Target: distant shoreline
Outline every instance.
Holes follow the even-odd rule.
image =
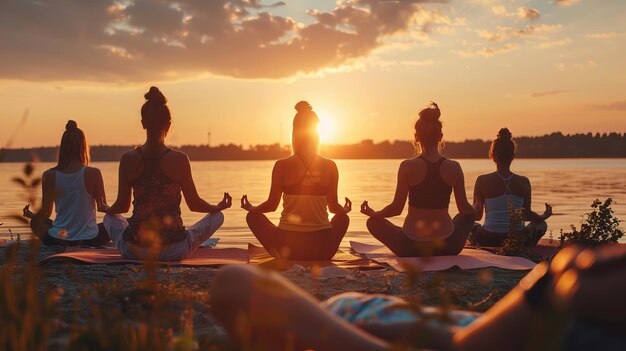
[[[564,135],[560,133],[535,137],[519,137],[515,139],[518,146],[517,158],[529,159],[560,159],[593,158],[601,159],[626,158],[626,133]],[[286,157],[291,154],[290,146],[277,144],[253,145],[246,148],[236,144],[224,144],[216,146],[200,145],[184,145],[174,148],[186,153],[192,161],[229,161],[274,160]],[[321,145],[320,150],[324,156],[335,159],[406,159],[415,155],[415,148],[412,142],[402,140],[377,142],[370,140],[364,140],[358,143],[341,145]],[[458,159],[487,159],[491,142],[477,139],[460,142],[444,142],[443,153],[448,157]],[[58,147],[0,149],[0,162],[26,162],[34,160],[45,162],[54,162],[57,158]],[[93,162],[119,161],[122,155],[136,146],[125,145],[97,145],[91,147],[91,156]]]

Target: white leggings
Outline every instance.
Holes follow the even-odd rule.
[[[149,258],[155,258],[159,261],[179,261],[189,256],[204,242],[208,239],[220,228],[224,221],[224,215],[220,212],[208,214],[198,222],[187,228],[188,235],[185,240],[162,247],[158,252],[154,252],[154,248],[150,247],[142,247],[123,241],[123,235],[124,231],[129,225],[127,219],[119,215],[113,215],[107,214],[104,218],[104,225],[112,241],[116,246],[124,258],[142,260]]]

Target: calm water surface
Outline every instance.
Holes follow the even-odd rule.
[[[544,159],[540,160],[516,160],[513,167],[515,172],[529,177],[533,186],[533,209],[542,214],[545,201],[553,205],[555,215],[548,220],[549,227],[557,238],[560,229],[568,229],[571,224],[579,225],[583,214],[589,211],[593,199],[611,197],[615,200],[615,212],[622,219],[626,219],[626,159]],[[192,163],[194,178],[200,194],[212,204],[220,200],[223,192],[228,191],[233,197],[233,207],[225,212],[225,224],[214,236],[221,238],[220,246],[230,246],[245,247],[248,242],[257,243],[245,224],[245,211],[239,208],[239,200],[243,194],[247,194],[250,201],[255,205],[265,200],[268,194],[273,161],[209,161]],[[342,246],[347,246],[350,239],[372,243],[376,242],[367,232],[365,225],[366,217],[358,212],[359,203],[367,199],[374,209],[380,209],[391,201],[395,187],[396,173],[401,160],[337,160],[340,173],[339,186],[339,199],[348,196],[353,202],[353,211],[350,216],[351,224]],[[0,164],[0,221],[5,223],[0,229],[0,239],[9,237],[7,226],[18,224],[7,216],[20,212],[25,203],[23,191],[11,182],[11,178],[21,174],[22,164]],[[494,171],[494,166],[490,160],[460,160],[465,173],[467,192],[471,202],[474,182],[478,175]],[[93,163],[103,172],[109,205],[116,199],[118,163]],[[201,218],[202,214],[190,212],[183,203],[183,219],[188,226]],[[43,163],[37,165],[37,174],[55,165]],[[267,215],[277,223],[281,207],[275,212]],[[391,220],[401,225],[403,216],[399,216]],[[452,199],[451,213],[456,214],[456,208]],[[13,231],[25,232],[26,228],[17,228]]]

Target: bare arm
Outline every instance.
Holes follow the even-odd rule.
[[[104,212],[107,208],[107,203],[104,182],[101,171],[97,168],[93,168],[94,171],[95,181],[93,192],[93,197],[96,203],[98,211]]]
[[[401,214],[406,203],[409,189],[406,160],[400,166],[398,172],[396,188],[393,201],[380,211],[375,211],[369,207],[367,200],[361,206],[361,212],[366,215],[371,217],[382,218],[394,217]]]
[[[526,190],[524,194],[524,214],[525,220],[535,223],[543,222],[552,215],[552,210],[551,206],[546,203],[546,210],[544,214],[540,215],[533,211],[532,210],[532,188],[529,180],[525,176],[523,179],[526,186]]]
[[[131,185],[127,175],[128,169],[130,165],[129,159],[127,154],[122,156],[120,163],[118,178],[118,193],[117,198],[114,204],[105,210],[106,213],[111,214],[120,214],[129,212],[131,201]]]
[[[38,216],[46,218],[50,218],[52,214],[53,209],[54,205],[55,193],[55,181],[56,177],[53,170],[49,170],[43,173],[42,180],[42,204],[41,208],[38,213]]]
[[[336,214],[348,214],[351,210],[351,201],[347,197],[345,198],[346,204],[345,206],[341,206],[338,201],[338,179],[339,175],[337,167],[335,162],[330,161],[331,167],[331,177],[327,195],[328,203],[328,208],[331,213]]]
[[[185,198],[185,200],[190,210],[194,212],[207,213],[212,213],[219,212],[229,207],[231,202],[230,196],[226,193],[224,193],[224,199],[217,205],[210,204],[200,197],[197,191],[192,175],[190,161],[186,155],[181,157],[180,168],[181,171],[180,176],[180,183],[182,192]]]
[[[475,184],[474,191],[473,205],[475,217],[474,216],[475,221],[479,221],[482,219],[484,212],[484,197],[482,193],[481,184],[481,177],[478,177]]]
[[[282,163],[278,160],[273,167],[272,176],[270,190],[267,200],[257,206],[253,206],[248,200],[246,194],[241,198],[242,208],[250,212],[263,213],[274,212],[278,207],[283,190],[282,177]]]
[[[472,205],[468,202],[467,197],[464,180],[464,174],[460,164],[454,161],[455,166],[457,169],[457,180],[453,187],[456,205],[458,210],[460,214],[473,215],[474,213],[474,209]]]

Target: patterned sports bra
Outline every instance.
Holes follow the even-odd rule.
[[[181,188],[179,183],[173,180],[163,173],[160,166],[161,160],[171,149],[167,149],[157,158],[145,156],[140,148],[135,148],[142,158],[143,168],[142,174],[132,183],[133,195],[133,212],[128,221],[129,225],[125,231],[123,237],[125,241],[142,247],[151,246],[158,243],[164,246],[185,240],[188,234],[183,225],[180,208],[181,198]]]

